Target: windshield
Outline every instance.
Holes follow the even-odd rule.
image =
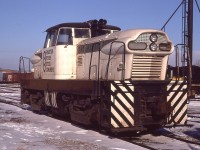
[[[57,45],[72,45],[73,44],[72,41],[72,29],[68,28],[61,28],[58,35]]]
[[[46,38],[44,46],[44,48],[49,48],[47,47],[55,46],[55,43],[56,31],[50,31],[52,32],[48,32]]]

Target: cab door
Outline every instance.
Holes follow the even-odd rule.
[[[44,48],[42,50],[42,62],[41,66],[42,76],[43,79],[52,79],[54,75],[55,67],[55,56],[56,42],[57,34],[57,30],[55,30],[47,32],[46,40],[45,41]]]

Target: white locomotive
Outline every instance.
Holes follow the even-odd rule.
[[[99,21],[93,20],[81,23],[65,23],[54,26],[46,30],[47,36],[45,41],[44,48],[39,50],[32,56],[31,61],[34,71],[34,79],[25,79],[21,81],[22,93],[22,103],[31,104],[32,108],[37,111],[43,109],[50,110],[51,112],[66,116],[72,120],[84,124],[96,124],[102,128],[113,131],[136,130],[144,130],[152,126],[156,127],[168,124],[185,124],[187,116],[187,105],[185,102],[187,95],[185,82],[179,83],[180,82],[173,83],[166,79],[166,73],[168,60],[168,56],[173,52],[173,45],[165,33],[159,30],[147,29],[143,29],[120,31],[120,28],[106,24],[106,20],[100,19]],[[178,92],[174,90],[179,86]],[[178,93],[179,98],[175,97]]]

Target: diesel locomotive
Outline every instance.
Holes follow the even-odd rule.
[[[117,26],[108,25],[106,20],[101,19],[77,23],[62,23],[46,29],[47,34],[43,48],[36,51],[30,60],[33,66],[34,79],[21,79],[21,103],[30,104],[34,111],[44,110],[67,117],[74,122],[80,123],[86,125],[95,125],[103,129],[114,132],[129,131],[139,131],[167,125],[182,125],[186,124],[187,116],[187,90],[186,81],[172,81],[166,77],[166,73],[168,62],[168,57],[173,51],[174,46],[167,36],[163,31],[152,29],[132,29],[123,31]]]

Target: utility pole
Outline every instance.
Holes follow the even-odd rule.
[[[192,74],[192,63],[193,47],[193,0],[188,0],[188,7],[187,14],[188,12],[187,18],[188,36],[187,34],[188,38],[186,39],[188,39],[187,44],[188,42],[187,48],[188,46],[187,51],[187,76],[188,92],[188,96],[191,96],[192,92],[191,94],[191,90]]]
[[[188,0],[188,45],[190,57],[189,55],[190,59],[189,57],[191,63],[190,63],[192,66],[192,61],[193,47],[193,0]]]

